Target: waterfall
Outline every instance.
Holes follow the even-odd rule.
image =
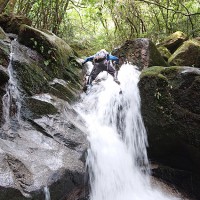
[[[45,200],[51,200],[50,195],[49,189],[48,186],[45,186],[44,189]]]
[[[20,123],[20,119],[21,101],[20,92],[17,85],[17,80],[14,73],[12,63],[13,56],[14,52],[13,51],[13,47],[12,43],[16,41],[12,41],[11,44],[10,50],[11,48],[10,59],[9,64],[7,69],[8,71],[9,76],[9,80],[6,86],[6,93],[3,97],[2,99],[3,103],[3,120],[4,120],[2,128],[5,132],[6,131],[9,136],[13,136],[14,133],[15,135],[15,131],[12,131],[13,127],[16,131],[19,127]]]
[[[91,189],[90,194],[90,200],[155,200],[157,199],[162,200],[177,199],[174,197],[168,196],[151,185],[149,171],[149,165],[146,148],[148,144],[146,131],[143,122],[140,111],[140,100],[139,91],[137,85],[140,73],[135,66],[128,64],[124,64],[121,68],[118,75],[119,81],[121,82],[120,86],[115,83],[110,75],[104,74],[107,78],[106,80],[99,83],[94,84],[88,96],[83,94],[82,99],[76,106],[77,111],[84,117],[88,126],[88,139],[90,143],[90,148],[88,151],[87,162],[87,166],[89,173],[89,177]],[[119,94],[120,90],[122,90],[122,94]]]

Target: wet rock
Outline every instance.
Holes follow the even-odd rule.
[[[178,169],[176,169],[162,165],[159,165],[151,171],[153,176],[163,180],[165,180],[166,183],[174,185],[180,192],[186,196],[191,197],[187,199],[199,199],[200,197],[199,191],[200,183],[200,176],[197,176],[192,173],[189,171]],[[186,198],[182,198],[180,199],[184,199]]]
[[[174,53],[177,49],[179,47],[183,44],[183,42],[187,40],[188,39],[187,35],[180,31],[178,31],[169,36],[162,42],[158,45],[160,46],[164,46],[172,53]]]
[[[200,128],[200,105],[198,101],[200,97],[200,69],[189,67],[171,67],[165,68],[157,66],[158,67],[152,67],[147,69],[142,72],[139,84],[141,99],[141,108],[144,121],[148,134],[149,147],[148,150],[150,159],[157,161],[165,165],[176,169],[190,171],[195,177],[195,174],[199,176],[200,160],[200,155],[199,151],[200,147],[200,136],[199,132]]]
[[[136,65],[141,69],[157,65],[164,66],[168,66],[168,65],[162,57],[156,47],[151,40],[150,40],[146,38],[138,38],[140,39],[130,40],[126,41],[124,45],[123,45],[119,48],[114,50],[112,54],[118,56],[120,60],[120,64],[122,64],[125,62],[130,62],[134,65]]]
[[[51,103],[44,101],[41,100],[36,98],[31,97],[26,99],[26,104],[27,106],[34,115],[36,117],[43,116],[41,115],[56,114],[57,112],[57,110]]]
[[[171,56],[168,61],[171,65],[184,66],[190,66],[200,68],[200,42],[197,40],[196,40],[192,39],[194,40],[189,40],[183,43]]]
[[[0,25],[4,30],[5,32],[10,33],[18,34],[19,32],[20,25],[23,24],[31,25],[32,24],[31,20],[30,20],[27,18],[23,16],[17,15],[13,15],[4,13],[0,15]]]
[[[6,68],[8,67],[9,62],[10,48],[9,43],[7,43],[2,40],[0,40],[0,65]]]
[[[5,68],[0,65],[0,75],[1,79],[0,80],[0,86],[5,84],[9,79],[9,77],[8,73]]]

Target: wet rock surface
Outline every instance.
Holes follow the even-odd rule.
[[[1,100],[0,105],[0,117],[1,121],[0,134],[0,200],[21,200],[26,199],[43,200],[50,194],[52,200],[63,199],[68,196],[74,191],[88,186],[84,179],[85,175],[85,153],[88,146],[88,142],[86,136],[87,131],[84,120],[80,117],[69,103],[73,102],[78,97],[81,84],[81,72],[80,65],[72,50],[64,41],[49,33],[40,33],[49,38],[55,38],[48,43],[50,49],[55,48],[55,43],[60,42],[54,51],[54,55],[59,57],[60,59],[53,60],[53,65],[49,64],[52,55],[47,58],[42,51],[32,47],[30,48],[19,43],[18,36],[9,34],[10,38],[17,39],[12,41],[9,40],[5,41],[5,38],[0,39],[0,96]],[[87,196],[87,193],[78,193],[80,198]],[[61,43],[62,49],[58,50]],[[10,52],[12,52],[12,56],[10,58]]]

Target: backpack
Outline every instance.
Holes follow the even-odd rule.
[[[98,63],[106,59],[108,54],[108,52],[104,50],[102,50],[98,52],[94,55],[94,57],[93,61],[96,63]]]

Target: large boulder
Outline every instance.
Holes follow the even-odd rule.
[[[18,34],[19,32],[20,25],[23,24],[31,25],[32,24],[31,20],[23,16],[19,15],[13,15],[4,13],[0,15],[0,26],[3,28],[5,32],[10,33]]]
[[[161,55],[152,41],[146,38],[140,38],[133,40],[129,40],[125,42],[122,46],[117,49],[115,49],[112,54],[118,56],[120,60],[120,64],[122,64],[125,62],[130,62],[134,65],[136,65],[141,69],[157,65],[165,66],[169,66],[168,65],[162,57]]]
[[[183,44],[183,42],[187,40],[188,39],[187,35],[180,31],[178,31],[174,33],[169,36],[162,42],[157,46],[165,46],[171,53],[175,52],[177,48]]]
[[[68,44],[58,37],[52,33],[47,31],[44,32],[33,28],[26,25],[22,25],[20,29],[19,38],[19,42],[24,45],[36,51],[44,60],[40,63],[40,67],[51,79],[55,78],[62,79],[67,83],[69,90],[74,90],[75,94],[81,88],[81,84],[80,77],[82,74],[82,67],[78,61],[73,50]]]
[[[189,40],[183,43],[171,56],[168,61],[171,64],[169,65],[186,66],[190,66],[200,68],[200,43],[198,40],[192,39],[194,40]]]
[[[200,69],[189,67],[169,67],[167,68],[156,66],[147,69],[142,72],[139,84],[141,99],[141,108],[144,121],[148,134],[149,148],[148,150],[150,159],[179,170],[189,171],[194,176],[200,177],[199,169],[200,165],[200,105],[198,101],[200,97]]]

